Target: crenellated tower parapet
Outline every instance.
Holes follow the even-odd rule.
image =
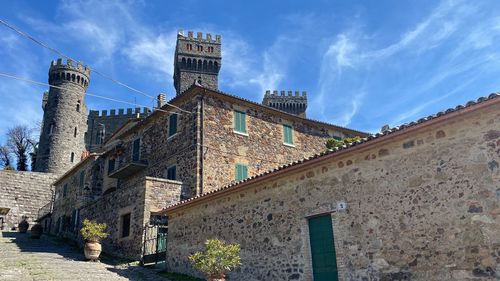
[[[215,38],[209,33],[204,36],[200,31],[195,37],[192,31],[189,31],[186,36],[183,31],[178,31],[174,61],[174,85],[176,89],[177,95],[183,92],[195,83],[211,89],[218,90],[218,76],[221,66],[221,36],[216,34]]]
[[[264,105],[278,109],[285,112],[304,117],[306,116],[307,102],[307,91],[283,91],[283,90],[279,92],[276,90],[273,91],[267,90],[264,96],[262,103]]]
[[[84,65],[79,62],[76,63],[69,59],[65,61],[61,59],[57,59],[56,61],[52,61],[49,70],[49,84],[56,86],[62,83],[71,83],[78,86],[82,87],[85,91],[89,85],[90,75],[90,68]]]
[[[99,151],[103,144],[121,127],[128,121],[132,119],[147,117],[151,113],[151,109],[147,107],[140,108],[139,106],[135,108],[127,108],[104,110],[90,110],[88,117],[88,132],[85,140],[87,149],[91,152]]]

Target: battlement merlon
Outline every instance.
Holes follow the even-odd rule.
[[[49,74],[53,71],[62,70],[60,69],[66,70],[70,70],[74,71],[79,72],[90,78],[91,69],[87,66],[83,64],[80,62],[75,62],[69,59],[65,61],[62,60],[64,59],[59,58],[55,61],[52,61],[49,70]]]
[[[307,98],[307,92],[305,91],[299,92],[301,91],[293,91],[287,90],[289,91],[282,90],[279,92],[276,90],[270,91],[272,90],[266,90],[264,98],[265,97],[269,98],[282,97],[294,97]]]
[[[186,37],[182,30],[179,30],[178,33],[177,37],[178,39],[182,39],[187,41],[200,42],[208,43],[221,44],[221,35],[215,35],[215,41],[212,37],[212,34],[208,33],[203,38],[203,33],[198,31],[195,38],[193,31],[188,31],[188,35]]]
[[[100,110],[90,110],[89,113],[89,117],[92,118],[101,118],[105,117],[114,118],[126,117],[128,118],[137,117],[137,114],[140,114],[140,117],[148,115],[151,113],[151,109],[147,107],[142,108],[138,107],[136,108],[116,109],[104,110],[98,111]]]

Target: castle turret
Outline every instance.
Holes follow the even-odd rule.
[[[176,48],[174,60],[174,75],[173,77],[177,95],[182,93],[195,83],[207,88],[218,90],[218,75],[221,65],[221,39],[220,35],[216,35],[214,40],[210,34],[206,34],[205,38],[201,32],[198,32],[196,37],[193,36],[193,32],[189,31],[186,37],[181,30],[177,36]]]
[[[85,150],[85,140],[84,136],[87,130],[87,109],[84,100],[85,92],[89,84],[90,74],[90,69],[82,64],[69,60],[65,62],[61,59],[56,60],[50,65],[48,83],[56,87],[50,87],[48,94],[43,102],[44,111],[43,124],[36,158],[36,165],[35,170],[41,172],[49,172],[57,174],[61,174],[67,171],[74,165],[80,161],[80,156]]]
[[[303,117],[306,117],[307,101],[307,94],[304,90],[301,94],[298,90],[294,92],[290,91],[286,92],[281,90],[280,95],[276,90],[271,93],[271,91],[267,90],[263,99],[262,104],[271,107],[293,114]]]

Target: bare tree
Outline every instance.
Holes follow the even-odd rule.
[[[11,165],[11,152],[10,148],[6,145],[0,145],[0,166],[5,167],[10,167]]]
[[[17,159],[17,171],[26,171],[28,167],[28,155],[33,148],[32,144],[34,143],[31,136],[32,131],[26,125],[20,125],[9,129],[7,133],[8,141],[8,145],[15,155]]]

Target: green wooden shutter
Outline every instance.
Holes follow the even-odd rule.
[[[140,148],[140,139],[136,139],[133,143],[132,159],[133,161],[137,161],[139,160]]]
[[[234,127],[235,131],[239,132],[246,133],[246,114],[243,112],[238,111],[234,111]]]
[[[238,164],[236,164],[236,174],[235,178],[238,182],[239,181],[243,180],[247,178],[248,170],[246,165]]]
[[[171,115],[170,114],[169,123],[169,136],[171,136],[177,133],[177,114],[175,113]]]
[[[309,231],[311,251],[313,270],[314,281],[338,281],[338,274],[334,242],[333,229],[331,215],[325,215],[309,219]]]
[[[108,174],[113,172],[115,165],[115,159],[109,159],[108,162]]]
[[[284,139],[284,143],[289,144],[293,144],[293,138],[292,131],[292,127],[288,125],[283,125]]]

